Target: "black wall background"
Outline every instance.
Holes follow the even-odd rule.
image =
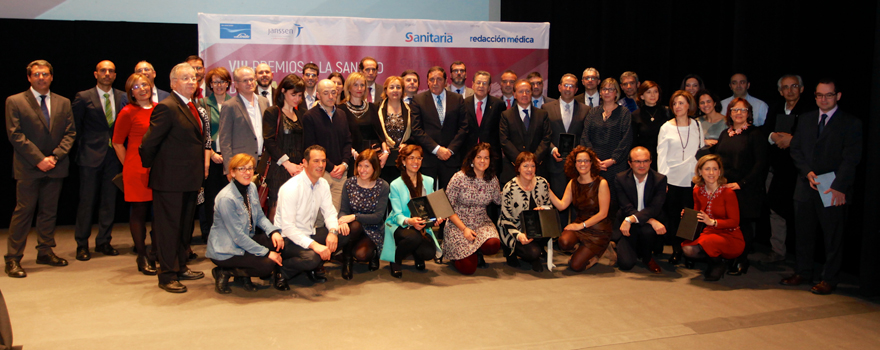
[[[558,97],[557,81],[565,72],[580,76],[585,67],[595,67],[603,77],[616,77],[628,69],[637,72],[641,80],[653,80],[661,85],[663,102],[678,88],[684,75],[692,73],[701,75],[709,88],[723,99],[731,94],[727,84],[730,76],[737,71],[748,75],[751,84],[750,93],[770,104],[782,100],[776,89],[776,81],[783,73],[801,74],[805,81],[804,102],[813,104],[812,94],[816,83],[822,77],[835,77],[843,94],[840,106],[863,119],[865,146],[856,186],[858,195],[848,201],[852,203],[845,241],[844,271],[862,275],[862,288],[878,294],[877,228],[871,224],[880,209],[873,198],[878,198],[877,186],[865,186],[866,169],[879,170],[876,140],[880,128],[868,112],[880,112],[880,106],[870,98],[880,93],[880,74],[877,70],[880,38],[877,34],[880,7],[876,1],[823,3],[819,6],[800,1],[638,1],[634,0],[564,1],[504,0],[501,10],[501,21],[551,22],[550,37],[548,95]],[[93,67],[101,60],[109,59],[116,63],[118,75],[114,87],[121,89],[138,61],[149,60],[157,70],[156,86],[168,90],[170,68],[198,50],[197,25],[187,24],[0,19],[0,32],[9,33],[3,40],[2,66],[9,78],[0,88],[0,96],[8,96],[28,89],[25,66],[34,59],[44,59],[53,64],[55,72],[52,91],[72,100],[76,92],[94,87]],[[7,227],[15,202],[15,184],[11,172],[12,150],[9,142],[0,142],[0,227]],[[58,225],[71,225],[75,222],[79,177],[76,165],[72,164],[69,177],[65,180],[58,212]],[[120,196],[116,222],[127,222],[128,211]]]

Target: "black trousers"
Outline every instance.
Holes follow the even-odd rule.
[[[216,196],[229,182],[223,172],[223,164],[218,164],[210,161],[208,178],[204,182],[204,192],[205,202],[201,205],[200,216],[200,221],[201,237],[206,244],[209,236],[210,230],[213,224],[214,208],[215,200]]]
[[[848,205],[827,207],[824,206],[818,193],[812,193],[809,201],[795,201],[797,240],[796,244],[797,256],[797,273],[809,280],[813,277],[813,267],[817,226],[822,228],[825,248],[825,262],[822,274],[822,280],[833,286],[837,285],[839,281],[839,273],[842,263],[842,239],[846,223]]]
[[[187,270],[186,262],[187,258],[187,248],[190,244],[191,234],[193,230],[197,191],[185,192],[170,192],[153,190],[153,200],[154,216],[153,227],[155,234],[160,266],[158,276],[159,282],[165,284],[178,280],[177,274]]]
[[[37,249],[39,255],[49,254],[56,245],[54,237],[58,203],[63,181],[63,178],[52,178],[45,177],[36,179],[22,179],[16,181],[16,206],[12,214],[9,229],[9,235],[7,239],[7,250],[6,261],[14,260],[21,261],[35,211],[37,211],[35,226],[38,240]]]
[[[646,263],[652,258],[652,249],[657,239],[657,235],[652,226],[646,223],[640,223],[638,224],[631,224],[630,229],[630,236],[625,236],[617,229],[613,230],[611,240],[617,242],[618,266],[620,270],[631,270],[640,259]]]
[[[244,255],[238,256],[234,256],[225,260],[212,260],[218,267],[225,268],[230,268],[243,269],[249,277],[263,277],[270,276],[274,270],[276,263],[268,258],[268,254],[265,256],[257,256],[245,251]],[[253,238],[254,241],[272,251],[275,250],[269,237],[261,233],[256,233]]]
[[[323,261],[319,255],[311,249],[302,247],[285,238],[284,248],[282,252],[282,274],[287,279],[291,279],[301,272],[313,270],[322,265]],[[360,236],[356,236],[350,235],[337,235],[338,240],[337,245],[337,251],[350,251],[354,244]],[[311,238],[319,244],[326,245],[326,241],[329,231],[324,227],[319,227]]]
[[[421,173],[434,179],[436,188],[437,189],[445,188],[448,183],[456,172],[460,170],[460,168],[452,167],[448,166],[446,163],[442,161],[433,166],[421,167]],[[423,157],[437,157],[429,153]],[[429,150],[425,152],[430,152]]]
[[[394,233],[394,237],[396,246],[395,257],[395,263],[400,264],[408,255],[412,254],[415,260],[420,261],[431,260],[434,256],[436,251],[433,240],[427,235],[423,236],[420,232],[414,229],[399,227]]]
[[[112,179],[121,172],[121,165],[114,150],[109,148],[100,166],[94,167],[79,167],[80,181],[79,200],[75,228],[75,239],[78,247],[89,247],[88,241],[91,234],[91,225],[96,199],[98,200],[98,231],[95,240],[95,246],[110,243],[118,190]]]
[[[671,244],[674,252],[682,252],[681,243],[684,241],[676,235],[681,219],[681,212],[683,208],[694,208],[693,193],[693,185],[690,187],[680,187],[672,185],[668,185],[666,200],[664,204],[664,211],[669,223],[667,227],[667,233],[665,238],[666,244]]]

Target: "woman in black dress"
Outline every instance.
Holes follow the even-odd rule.
[[[270,220],[274,220],[278,191],[282,184],[302,171],[303,145],[303,129],[301,118],[305,111],[300,111],[298,108],[302,101],[305,89],[304,80],[295,74],[288,74],[279,84],[273,93],[274,105],[266,109],[263,115],[263,133],[265,149],[271,157],[268,167],[267,175],[265,180],[269,188],[268,204],[269,210],[267,216]]]
[[[673,116],[668,107],[659,103],[662,91],[656,82],[648,80],[641,83],[638,90],[640,98],[639,108],[632,115],[633,137],[633,147],[640,146],[647,148],[651,155],[651,159],[657,159],[657,144],[660,127]],[[656,171],[656,164],[652,161],[651,168]]]
[[[381,149],[379,142],[379,138],[376,133],[373,123],[377,118],[378,110],[376,105],[369,103],[364,100],[366,89],[366,81],[364,76],[358,72],[354,72],[349,75],[345,82],[344,89],[345,97],[337,107],[345,113],[349,127],[352,141],[351,146],[352,159],[356,158],[359,153],[366,149]],[[354,173],[354,166],[350,166],[348,176],[351,177]]]
[[[412,126],[412,117],[410,105],[402,101],[404,94],[403,90],[404,84],[403,78],[396,76],[391,76],[386,79],[383,86],[382,101],[378,106],[378,114],[374,123],[376,133],[381,141],[383,155],[380,155],[380,163],[382,167],[381,178],[390,183],[402,174],[396,167],[393,160],[397,159],[400,148],[411,142]],[[392,160],[389,165],[388,159]]]

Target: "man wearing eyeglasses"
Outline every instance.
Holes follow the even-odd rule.
[[[639,100],[638,91],[640,84],[638,76],[635,72],[627,71],[622,73],[620,79],[620,86],[624,96],[618,100],[618,105],[625,106],[631,112],[635,112],[638,108],[638,104]]]
[[[255,70],[257,86],[257,94],[267,99],[269,107],[273,105],[273,91],[277,86],[277,82],[274,81],[274,74],[272,71],[270,66],[266,63],[262,63],[257,66]]]
[[[534,107],[531,102],[531,86],[527,80],[520,79],[515,84],[516,105],[502,113],[499,128],[499,139],[503,153],[502,164],[502,173],[499,179],[501,183],[507,183],[517,174],[514,166],[517,156],[524,151],[535,153],[537,173],[543,176],[544,164],[550,151],[550,141],[551,131],[547,111]]]
[[[467,78],[467,73],[465,64],[461,61],[455,61],[450,66],[450,71],[451,75],[450,78],[453,83],[447,86],[447,91],[455,92],[466,99],[474,94],[474,90],[470,88],[466,87],[465,83]]]
[[[791,155],[798,170],[798,178],[794,195],[797,238],[797,266],[795,274],[779,282],[784,285],[798,285],[813,282],[813,258],[817,226],[822,228],[826,260],[821,276],[821,282],[812,287],[811,293],[823,295],[832,293],[839,281],[839,272],[842,261],[842,239],[847,221],[847,206],[853,197],[853,184],[862,150],[862,123],[857,117],[840,110],[837,103],[842,96],[836,81],[825,79],[819,81],[815,93],[815,99],[819,109],[800,115],[796,132],[791,143]],[[830,179],[818,178],[829,173],[834,174]],[[826,196],[825,201],[819,196]]]
[[[118,190],[112,180],[121,170],[121,165],[110,143],[117,115],[128,102],[126,93],[112,87],[116,74],[114,63],[106,59],[97,64],[94,74],[98,86],[77,93],[72,105],[77,134],[77,147],[76,161],[79,166],[80,183],[79,200],[77,211],[75,238],[77,244],[76,259],[82,261],[90,260],[89,241],[96,198],[100,198],[98,202],[98,231],[95,241],[95,250],[106,255],[114,256],[120,254],[110,244]]]
[[[242,66],[235,69],[233,73],[233,79],[238,95],[222,103],[219,123],[218,140],[221,155],[231,155],[223,158],[224,163],[223,167],[229,181],[232,175],[228,171],[229,162],[234,154],[245,153],[259,160],[263,147],[262,115],[268,106],[268,100],[264,97],[257,95],[255,91],[257,85],[254,70],[247,66]]]
[[[316,91],[318,79],[319,67],[314,63],[311,62],[304,65],[302,72],[302,76],[305,86],[303,101],[299,108],[303,111],[306,111],[316,106],[318,99],[317,93]]]
[[[564,172],[564,166],[566,154],[561,154],[558,148],[560,144],[560,134],[574,134],[576,140],[572,146],[576,146],[579,138],[583,131],[585,117],[591,108],[578,101],[574,97],[578,89],[576,75],[568,73],[564,75],[560,80],[558,87],[560,94],[560,99],[545,103],[542,108],[547,111],[550,124],[551,134],[550,138],[551,158],[546,162],[547,178],[554,193],[559,194],[563,193],[569,180]]]
[[[193,228],[197,194],[207,174],[206,166],[209,132],[191,99],[197,85],[196,71],[189,63],[181,63],[171,68],[170,79],[173,94],[154,107],[151,115],[149,128],[139,149],[143,167],[150,169],[149,186],[153,192],[154,219],[153,223],[160,266],[158,276],[160,288],[170,293],[183,293],[188,290],[179,280],[193,280],[203,278],[205,273],[190,270],[186,264],[188,254],[186,250],[189,245]]]
[[[590,67],[590,68],[585,69],[582,75],[582,82],[585,87],[585,92],[576,96],[575,95],[575,100],[579,101],[592,108],[598,106],[601,102],[598,86],[600,81],[600,76],[598,71],[594,68]]]
[[[805,113],[811,108],[808,101],[799,101],[804,88],[803,79],[798,75],[785,75],[778,80],[777,85],[778,90],[783,99],[770,107],[764,126],[765,132],[769,133],[768,141],[772,145],[769,149],[770,162],[771,166],[767,178],[767,188],[770,210],[771,235],[770,240],[772,251],[764,262],[771,263],[784,261],[787,251],[785,244],[789,229],[794,234],[794,225],[786,225],[794,222],[794,208],[792,200],[794,194],[797,175],[797,171],[790,154],[790,145],[801,115]]]
[[[196,72],[197,83],[197,87],[192,98],[197,101],[202,99],[202,98],[206,97],[206,88],[204,80],[205,73],[206,73],[203,60],[199,56],[195,55],[191,55],[186,58],[185,62],[190,64]]]
[[[150,81],[152,86],[153,86],[152,99],[155,104],[161,101],[170,96],[170,92],[157,88],[154,80],[156,76],[156,72],[152,65],[146,61],[141,61],[136,64],[135,73],[141,74],[147,77]]]
[[[536,72],[532,72],[526,77],[529,83],[531,88],[531,101],[532,105],[536,108],[541,108],[544,104],[555,100],[544,95],[544,81],[540,73]]]
[[[499,140],[499,125],[501,114],[506,108],[504,104],[499,98],[489,95],[491,83],[491,74],[485,71],[477,71],[472,82],[474,94],[466,98],[464,102],[468,120],[467,143],[463,149],[469,151],[480,142],[486,142],[490,144],[492,149],[492,157],[491,161],[497,173],[500,174],[501,163],[500,162],[501,151]]]
[[[382,85],[376,82],[378,74],[378,64],[376,60],[369,56],[365,56],[359,63],[358,68],[360,73],[364,75],[367,89],[365,92],[364,98],[366,102],[373,103],[380,102],[382,92],[384,91]]]
[[[661,274],[661,269],[652,256],[652,250],[658,235],[664,235],[666,231],[663,214],[663,207],[666,197],[667,177],[650,168],[651,156],[647,148],[639,146],[632,149],[629,154],[629,162],[630,169],[617,174],[614,181],[619,207],[617,218],[621,220],[620,229],[612,234],[612,241],[617,242],[618,265],[620,269],[625,271],[633,268],[640,259],[652,273]]]
[[[56,246],[54,238],[57,207],[63,180],[68,174],[69,160],[67,156],[76,136],[76,130],[69,99],[50,92],[54,72],[51,64],[43,60],[36,60],[27,65],[27,76],[31,86],[27,91],[6,98],[6,123],[7,135],[14,151],[12,169],[16,184],[16,206],[11,216],[5,261],[5,272],[9,277],[22,278],[28,275],[20,265],[35,212],[37,210],[36,229],[38,238],[36,263],[54,266],[66,266],[68,262],[54,254],[52,248]]]
[[[736,73],[731,77],[729,85],[734,95],[723,100],[722,99],[721,108],[722,111],[727,111],[728,104],[735,98],[744,98],[749,102],[753,110],[753,116],[754,126],[760,126],[764,125],[767,116],[768,106],[765,102],[748,94],[750,83],[745,75],[741,73]]]

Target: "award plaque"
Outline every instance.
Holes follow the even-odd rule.
[[[426,222],[431,223],[437,220],[437,218],[447,218],[455,213],[453,210],[444,189],[441,189],[426,196],[414,198],[412,198],[408,204],[408,208],[410,209],[411,217],[422,217]]]
[[[523,231],[529,239],[545,237],[553,238],[561,236],[560,233],[557,211],[553,209],[548,210],[525,210],[521,212],[520,217],[522,223]]]
[[[562,133],[559,135],[560,139],[558,149],[558,151],[563,158],[564,158],[573,151],[576,143],[576,135],[567,133]]]
[[[689,208],[684,208],[684,213],[682,216],[676,236],[691,241],[696,239],[705,226],[705,224],[698,221],[697,215],[700,212]]]

